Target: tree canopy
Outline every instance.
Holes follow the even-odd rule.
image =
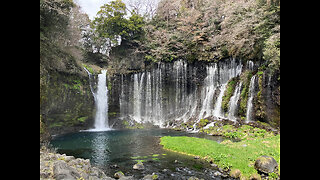
[[[130,17],[127,19],[127,12],[125,3],[122,2],[122,0],[116,0],[108,3],[102,6],[96,17],[93,22],[93,25],[100,37],[106,38],[110,39],[113,44],[117,44],[118,39],[121,38],[121,40],[127,42],[132,40],[136,40],[141,38],[143,34],[143,29],[144,21],[143,17],[138,14],[134,11],[132,12]]]

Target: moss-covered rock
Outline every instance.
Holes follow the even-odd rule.
[[[258,77],[258,83],[259,91],[258,91],[256,100],[255,105],[255,110],[256,114],[255,115],[258,120],[262,121],[266,121],[266,108],[264,99],[262,94],[264,89],[263,87],[262,80],[263,76],[263,72],[261,71],[260,71],[257,73]]]
[[[276,161],[273,157],[267,156],[263,155],[265,156],[262,156],[256,159],[254,166],[255,168],[256,169],[261,172],[266,173],[271,173],[275,171],[276,167],[278,167],[278,165]]]
[[[238,81],[239,81],[239,77],[235,77],[229,80],[225,90],[224,95],[222,99],[222,108],[224,112],[228,112],[229,106],[229,102],[233,94]]]
[[[250,80],[253,75],[251,71],[247,70],[248,71],[243,72],[240,77],[240,81],[243,82],[243,87],[241,91],[239,102],[239,106],[238,113],[239,115],[242,119],[246,117],[247,106],[248,96],[250,85]]]

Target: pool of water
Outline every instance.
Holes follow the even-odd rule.
[[[193,176],[206,179],[221,179],[216,170],[211,167],[209,163],[198,159],[194,159],[194,157],[181,154],[165,150],[159,144],[160,140],[159,137],[166,136],[190,136],[209,139],[214,141],[221,142],[225,139],[221,137],[204,135],[205,134],[194,134],[166,129],[146,129],[142,130],[116,130],[101,132],[79,132],[55,137],[51,142],[51,145],[56,148],[58,153],[64,154],[78,158],[90,159],[92,165],[97,166],[105,171],[106,175],[113,177],[114,173],[121,170],[127,176],[134,176],[137,180],[145,176],[145,175],[154,173],[158,175],[160,179],[187,179]],[[143,162],[145,169],[143,170],[135,170],[131,167],[139,161]]]

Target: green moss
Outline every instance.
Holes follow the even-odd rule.
[[[82,123],[86,121],[88,118],[86,115],[85,117],[83,117],[77,118],[77,121],[82,122]]]
[[[257,97],[255,102],[255,106],[256,118],[260,121],[265,121],[266,115],[266,113],[265,100],[264,100],[262,95],[263,87],[262,83],[263,73],[264,72],[260,71],[256,74],[258,74],[258,80],[259,90],[257,94]]]
[[[108,112],[108,116],[111,117],[116,117],[118,113],[116,112]]]
[[[128,122],[127,120],[123,120],[122,123],[125,127],[127,129],[144,129],[145,127],[143,123],[136,123],[136,121],[133,125]]]
[[[85,67],[91,74],[94,74],[94,70],[92,68],[85,64],[82,64],[84,68]]]
[[[111,93],[112,88],[112,84],[111,81],[108,81],[107,86],[109,92]]]
[[[243,83],[243,87],[241,91],[239,102],[239,106],[238,113],[239,115],[242,119],[246,117],[247,106],[248,96],[250,85],[250,81],[252,77],[253,76],[251,71],[245,71],[240,77],[240,81],[244,82]]]
[[[152,174],[152,178],[153,180],[158,179],[158,175],[154,174],[153,176]]]
[[[198,125],[198,128],[202,128],[206,126],[209,122],[208,119],[201,119]]]
[[[145,58],[146,61],[153,62],[157,62],[156,58],[150,55],[146,55]]]
[[[146,160],[133,160],[135,161],[139,164],[143,164],[141,163],[146,162]]]
[[[236,77],[231,79],[230,79],[226,87],[226,91],[225,89],[224,95],[222,99],[222,109],[225,111],[223,112],[228,112],[229,106],[229,102],[233,94],[237,83],[239,79],[240,78]]]
[[[121,122],[123,123],[122,124],[126,127],[127,127],[129,126],[129,122],[125,120]]]

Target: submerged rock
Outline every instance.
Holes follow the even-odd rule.
[[[278,165],[276,161],[273,157],[267,156],[264,156],[266,155],[260,157],[255,161],[254,168],[263,173],[270,173],[274,172],[274,171]]]

